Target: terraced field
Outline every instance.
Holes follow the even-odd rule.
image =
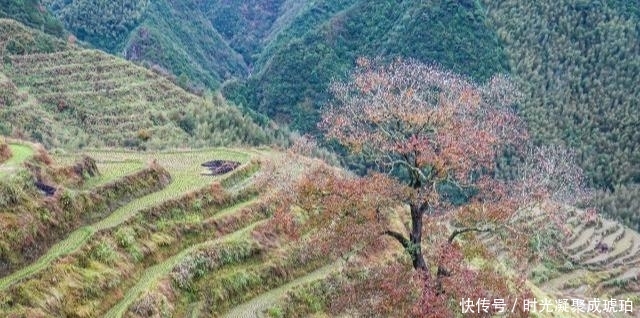
[[[546,289],[558,291],[568,295],[595,297],[609,297],[617,299],[625,299],[630,298],[636,304],[640,303],[640,234],[633,230],[616,222],[597,216],[589,215],[583,211],[573,211],[568,221],[573,228],[573,233],[563,244],[563,249],[568,257],[569,262],[560,277],[550,279],[542,285]]]
[[[269,309],[269,307],[276,303],[289,291],[295,288],[314,281],[323,279],[333,272],[338,271],[341,265],[340,261],[332,264],[327,265],[277,288],[273,289],[237,306],[225,314],[224,317],[229,318],[257,318],[266,316],[265,311]]]
[[[16,316],[137,317],[170,315],[184,317],[214,316],[237,317],[263,317],[267,309],[283,300],[288,292],[339,271],[340,264],[324,258],[311,258],[301,261],[300,247],[281,237],[260,238],[259,234],[272,213],[269,189],[256,187],[254,180],[261,172],[262,162],[274,159],[271,150],[219,149],[208,150],[159,152],[138,152],[119,150],[90,150],[85,153],[95,159],[101,175],[89,179],[76,191],[88,191],[133,174],[153,162],[165,168],[171,176],[171,183],[156,191],[139,196],[91,223],[69,233],[36,261],[0,278],[0,316]],[[531,280],[540,297],[589,299],[593,297],[627,299],[640,303],[640,234],[616,223],[579,210],[570,210],[568,222],[573,232],[561,245],[567,260],[564,264],[534,269]],[[214,159],[240,161],[240,168],[220,176],[212,176],[201,164]],[[35,152],[28,145],[12,144],[13,158],[4,164],[17,167]],[[60,164],[72,164],[81,156],[59,154],[54,157]],[[287,172],[304,173],[304,165],[289,168]],[[482,238],[490,246],[493,239],[489,233]],[[541,221],[541,216],[533,216],[530,220]]]
[[[186,92],[163,75],[133,64],[125,60],[96,50],[69,49],[60,52],[11,55],[6,58],[10,62],[1,69],[3,85],[11,88],[20,98],[7,107],[0,108],[0,118],[3,122],[3,129],[9,132],[13,131],[50,147],[62,147],[70,149],[89,147],[120,147],[154,149],[165,148],[230,145],[243,143],[250,144],[265,142],[269,135],[234,107]]]
[[[250,150],[215,149],[210,150],[149,153],[95,150],[85,153],[95,159],[102,175],[89,180],[81,187],[89,189],[129,175],[152,161],[166,168],[171,175],[171,183],[157,191],[134,199],[97,221],[71,232],[35,262],[0,278],[0,316],[59,316],[96,317],[146,316],[159,310],[179,316],[220,315],[258,295],[261,309],[300,282],[319,277],[333,266],[325,267],[325,261],[318,259],[303,263],[288,257],[296,246],[274,236],[266,242],[256,237],[256,229],[262,228],[271,214],[267,193],[269,189],[256,189],[252,178],[260,172],[261,160],[269,160],[269,152]],[[242,163],[236,170],[221,176],[210,176],[201,164],[213,159],[232,160]],[[209,301],[202,286],[222,286],[218,292],[225,296]],[[79,155],[58,155],[56,161],[63,163],[74,162]],[[256,306],[246,306],[235,308],[235,312]]]
[[[563,241],[552,243],[562,251],[557,259],[551,258],[531,269],[529,281],[535,296],[539,299],[578,299],[589,300],[594,299],[607,300],[612,299],[633,301],[635,314],[637,304],[640,304],[640,233],[619,223],[605,218],[593,212],[566,207],[567,221],[570,233]],[[477,236],[495,252],[499,253],[504,248],[493,234],[485,233]],[[566,313],[562,315],[557,313],[548,317],[629,317],[629,314],[615,314],[589,315],[585,313]],[[528,222],[536,224],[548,223],[550,221],[538,211],[527,215]]]

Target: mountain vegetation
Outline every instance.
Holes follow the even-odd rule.
[[[571,300],[600,301],[601,314],[615,309],[618,317],[637,315],[640,291],[640,181],[638,93],[640,5],[626,0],[498,1],[229,0],[187,1],[0,0],[0,317],[257,317],[360,316],[461,317],[477,309],[476,316],[499,316],[502,305],[515,317],[542,316],[543,301],[549,317],[593,317]],[[342,162],[361,169],[355,173],[337,165],[337,155],[320,146],[337,149]],[[487,298],[485,311],[475,302]]]
[[[433,63],[467,76],[473,81],[482,83],[499,73],[512,75],[524,97],[518,108],[529,126],[534,140],[539,144],[560,144],[575,149],[592,186],[608,191],[614,201],[616,188],[638,183],[637,124],[638,96],[633,86],[638,73],[637,57],[640,53],[638,29],[640,7],[635,1],[574,1],[525,3],[521,1],[437,1],[433,2],[333,0],[313,1],[243,1],[173,2],[167,1],[141,2],[134,8],[123,7],[116,2],[99,5],[93,12],[100,15],[83,27],[82,16],[92,1],[86,0],[66,1],[50,0],[43,3],[73,31],[79,28],[101,30],[107,37],[95,38],[79,31],[76,35],[98,47],[151,67],[155,65],[173,74],[181,87],[198,90],[221,88],[224,96],[236,104],[258,112],[304,133],[318,133],[319,110],[331,100],[328,90],[332,81],[341,80],[354,68],[357,57],[382,57],[388,61],[398,57]]]
[[[255,66],[255,71],[244,84],[240,83],[226,87],[222,92],[238,104],[245,104],[281,122],[290,123],[294,128],[307,132],[316,132],[315,125],[319,118],[317,110],[328,102],[328,86],[332,80],[344,78],[355,65],[356,58],[362,56],[369,57],[382,56],[390,60],[395,57],[412,58],[426,62],[434,62],[480,81],[486,80],[496,73],[508,71],[505,57],[497,37],[486,28],[483,12],[473,1],[437,1],[429,4],[409,1],[317,1],[299,10],[296,17],[282,23],[266,45]]]
[[[562,144],[576,150],[593,185],[613,189],[616,185],[640,182],[640,133],[637,128],[640,121],[640,92],[634,86],[640,79],[640,20],[635,16],[621,13],[614,7],[598,1],[590,1],[578,3],[571,1],[540,1],[533,3],[515,1],[489,2],[487,4],[490,17],[507,50],[514,75],[518,80],[524,96],[521,112],[528,124],[533,135],[539,142]]]
[[[563,145],[575,151],[591,185],[602,190],[592,204],[599,207],[602,211],[636,229],[640,228],[638,211],[634,203],[640,195],[638,188],[640,173],[640,133],[637,128],[640,124],[640,92],[635,88],[640,72],[640,4],[630,1],[589,1],[576,3],[572,1],[540,1],[533,3],[518,1],[486,2],[489,19],[502,40],[509,57],[514,77],[524,95],[519,111],[528,123],[533,138],[539,143]]]
[[[82,40],[90,43],[100,48],[113,52],[125,41],[130,31],[137,26],[149,1],[70,1],[43,0],[42,5],[47,7],[72,34]]]
[[[5,138],[0,137],[0,163],[2,163],[6,161],[10,158],[11,158],[12,154],[11,150],[9,146],[4,139]]]
[[[399,1],[372,2],[356,0],[340,1],[285,1],[281,0],[259,1],[166,1],[142,2],[135,8],[124,7],[116,1],[92,7],[95,18],[84,9],[94,2],[87,0],[64,1],[46,0],[46,4],[78,38],[113,53],[119,53],[131,60],[159,66],[182,78],[185,84],[213,89],[230,80],[224,91],[226,96],[234,101],[306,132],[315,130],[319,107],[323,105],[327,97],[326,91],[332,78],[343,78],[354,65],[355,57],[362,56],[412,57],[424,61],[434,61],[449,69],[472,76],[478,80],[486,80],[494,73],[507,71],[506,58],[496,35],[486,29],[483,10],[473,1],[439,1],[433,4]],[[85,30],[91,29],[94,34],[88,34]],[[106,37],[94,38],[104,33]]]
[[[65,30],[62,24],[43,4],[40,0],[0,0],[0,19],[10,18],[37,30],[40,30],[46,33],[57,37],[61,37],[65,34]]]
[[[275,140],[276,132],[254,123],[252,119],[236,108],[229,106],[220,98],[193,95],[177,86],[160,70],[153,71],[135,65],[130,62],[96,50],[82,49],[46,36],[33,34],[10,21],[0,21],[5,29],[15,29],[24,36],[12,36],[5,48],[2,89],[8,91],[5,103],[9,106],[0,109],[0,131],[39,142],[49,147],[61,147],[71,149],[100,146],[156,149],[169,147],[268,143]],[[22,51],[14,47],[28,47]],[[41,36],[46,39],[42,42],[37,36]],[[33,42],[45,44],[32,46]]]
[[[51,53],[63,50],[67,47],[67,43],[62,40],[35,30],[26,27],[22,24],[14,20],[8,19],[0,19],[0,53],[4,63],[7,63],[8,55],[17,54],[42,53]]]
[[[167,70],[181,79],[183,86],[204,87],[215,90],[223,81],[233,77],[242,77],[246,75],[247,67],[241,55],[233,49],[212,23],[212,19],[216,19],[213,11],[217,6],[203,2],[187,1],[138,1],[134,3],[127,1],[102,2],[96,6],[95,1],[77,0],[73,1],[45,0],[45,4],[78,38],[108,52],[121,55],[130,60],[150,66],[156,65]],[[229,4],[236,10],[247,5]],[[262,19],[262,13],[255,17]]]

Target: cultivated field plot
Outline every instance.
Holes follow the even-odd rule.
[[[322,278],[336,267],[326,267],[329,261],[323,257],[300,261],[300,247],[277,237],[271,237],[267,243],[255,237],[255,230],[266,224],[272,213],[268,189],[258,189],[254,184],[254,176],[260,173],[261,163],[273,154],[269,151],[230,149],[212,149],[193,151],[152,152],[146,153],[117,150],[90,150],[81,155],[55,155],[57,163],[70,163],[84,155],[94,158],[102,175],[90,179],[81,187],[89,189],[122,179],[149,165],[159,164],[171,174],[171,181],[165,187],[135,198],[93,223],[81,227],[70,233],[34,262],[0,278],[0,316],[52,316],[97,317],[147,316],[158,314],[201,316],[219,316],[258,295],[256,300],[234,310],[255,315],[255,308],[265,308],[298,284]],[[213,177],[207,167],[202,165],[213,160],[227,160],[241,163],[233,171]]]
[[[59,147],[70,149],[93,147],[124,147],[132,149],[171,149],[183,146],[198,147],[226,146],[244,144],[258,144],[266,138],[265,131],[243,115],[239,110],[224,103],[192,94],[184,90],[165,77],[127,61],[96,50],[75,49],[52,53],[11,55],[0,70],[4,74],[0,79],[15,97],[11,107],[0,108],[0,118],[6,121],[4,129],[15,129],[50,148]]]
[[[569,295],[593,297],[608,297],[616,299],[630,299],[635,304],[640,304],[640,234],[633,230],[619,223],[596,216],[589,217],[585,211],[573,211],[568,223],[573,227],[572,234],[563,244],[563,249],[568,258],[565,268],[561,269],[562,275],[556,278],[551,274],[548,281],[542,284],[543,288],[559,291],[565,295]]]
[[[213,159],[230,160],[246,163],[254,155],[248,150],[236,150],[219,148],[211,150],[200,150],[161,152],[138,152],[122,150],[89,150],[82,153],[95,159],[102,176],[90,181],[95,184],[104,183],[142,168],[146,164],[155,160],[161,166],[168,170],[173,178],[180,181],[176,185],[172,185],[173,192],[190,189],[194,186],[206,184],[218,179],[207,175],[207,169],[200,165]],[[60,155],[55,158],[60,162],[73,162],[82,156],[78,155]]]

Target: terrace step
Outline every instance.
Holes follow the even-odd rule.
[[[71,253],[87,242],[89,238],[101,229],[98,225],[104,221],[104,219],[95,223],[82,226],[74,230],[65,238],[57,242],[34,262],[0,279],[0,291],[7,289],[10,286],[37,273],[62,256],[67,255]],[[126,208],[133,203],[143,198],[162,191],[162,186],[154,186],[152,189],[154,192],[143,194],[139,196],[131,196],[125,204],[116,205],[107,211],[111,216],[121,210]],[[141,170],[122,177],[109,183],[96,188],[108,189],[112,184],[116,184],[122,180],[127,180],[127,178],[132,178],[138,173],[143,172]]]
[[[583,264],[589,266],[604,266],[611,265],[612,262],[625,256],[633,249],[634,245],[634,241],[628,238],[614,245],[607,245],[613,250],[606,251],[601,253],[595,257],[584,261]]]
[[[595,228],[591,227],[587,228],[580,232],[570,245],[564,249],[570,254],[580,254],[579,252],[583,251],[592,243],[593,237],[596,232]]]
[[[15,73],[24,77],[19,76],[16,78],[17,82],[28,83],[29,76],[39,75],[40,76],[61,77],[73,75],[79,73],[103,73],[124,70],[131,68],[131,63],[124,60],[118,60],[114,59],[103,62],[89,63],[78,63],[76,62],[68,64],[57,64],[50,66],[45,66],[38,64],[34,64],[26,66],[20,66],[15,69]]]
[[[127,221],[136,214],[148,208],[174,198],[180,197],[183,193],[192,191],[201,188],[204,180],[210,180],[207,182],[212,182],[210,178],[200,177],[195,173],[184,180],[177,182],[173,182],[163,189],[133,200],[127,204],[113,211],[105,218],[97,222],[79,229],[73,232],[65,239],[56,244],[64,248],[55,248],[51,249],[34,263],[0,280],[0,291],[4,290],[10,286],[39,272],[46,267],[59,258],[76,251],[97,232],[113,228]],[[226,175],[224,178],[230,178],[234,176],[233,172]],[[194,162],[192,164],[199,169],[200,162]],[[188,169],[188,165],[180,169]],[[115,155],[112,151],[110,155]],[[178,172],[177,176],[182,176]],[[243,176],[242,179],[249,176]],[[173,172],[172,176],[176,177]],[[202,152],[206,154],[210,152]]]
[[[67,61],[75,61],[80,60],[84,62],[93,62],[113,58],[102,52],[95,50],[83,50],[79,51],[75,50],[66,50],[52,53],[37,53],[22,55],[12,55],[10,58],[13,63],[22,64],[26,63],[30,64],[37,63],[61,63]]]
[[[31,85],[35,87],[39,86],[54,85],[58,85],[62,82],[91,82],[103,80],[126,81],[136,80],[139,81],[151,80],[157,78],[154,74],[142,69],[136,68],[134,67],[124,69],[97,73],[98,72],[82,72],[71,74],[61,77],[43,77],[30,81]]]
[[[233,308],[224,315],[224,317],[231,318],[239,317],[248,318],[255,318],[262,317],[262,313],[275,303],[288,292],[303,285],[324,279],[332,273],[337,272],[342,265],[339,261],[320,268],[308,274],[293,280],[285,284],[261,294],[254,298]]]
[[[132,303],[133,304],[144,291],[148,290],[157,281],[166,276],[188,256],[202,249],[208,248],[214,248],[217,246],[221,246],[231,241],[247,237],[249,233],[254,227],[263,222],[256,222],[232,234],[191,246],[175,255],[157,264],[146,269],[136,284],[127,291],[123,298],[104,315],[104,317],[122,317]]]

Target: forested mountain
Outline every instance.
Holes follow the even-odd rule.
[[[28,26],[56,36],[62,36],[64,33],[64,28],[58,19],[55,18],[39,0],[24,0],[20,1],[12,0],[0,0],[0,18],[10,18],[18,21]]]
[[[414,58],[424,61],[433,61],[482,81],[497,72],[507,72],[507,64],[497,36],[485,27],[485,18],[481,8],[473,1],[439,1],[433,4],[410,1],[367,1],[355,0],[295,1],[143,1],[130,8],[119,1],[95,3],[89,0],[64,1],[46,0],[48,6],[78,38],[113,53],[122,54],[130,60],[157,64],[182,78],[182,82],[214,89],[227,80],[238,79],[225,87],[224,93],[233,100],[306,131],[314,130],[317,109],[326,102],[328,83],[334,78],[342,78],[353,66],[357,56],[376,56]]]
[[[65,1],[55,0],[45,0],[44,2],[64,24],[72,32],[82,40],[108,52],[125,56],[127,59],[151,65],[157,65],[168,70],[180,78],[183,85],[200,86],[215,90],[224,81],[231,78],[243,78],[247,76],[252,54],[259,50],[260,42],[276,17],[280,7],[281,1],[147,1],[109,1],[99,2],[88,0]]]
[[[355,59],[360,56],[374,57],[379,56],[389,60],[398,57],[436,63],[480,81],[488,79],[494,73],[508,71],[505,57],[496,35],[485,27],[485,18],[481,9],[472,1],[438,1],[431,3],[408,1],[317,1],[297,10],[297,15],[277,27],[256,64],[255,74],[242,84],[225,86],[225,94],[237,102],[246,104],[283,122],[291,123],[293,127],[305,131],[315,131],[316,110],[326,103],[328,96],[328,84],[331,80],[342,78],[354,65]]]
[[[521,109],[531,131],[539,142],[564,143],[578,152],[593,183],[612,188],[616,183],[640,182],[640,90],[636,87],[640,80],[640,25],[637,19],[618,13],[615,8],[596,1],[579,3],[572,1],[538,1],[534,2],[512,1],[493,2],[487,1],[492,22],[505,43],[509,55],[514,77],[518,81],[525,96]]]
[[[485,1],[492,26],[500,36],[508,53],[513,76],[524,95],[520,111],[529,126],[530,132],[538,143],[550,143],[566,145],[575,151],[591,185],[614,192],[597,194],[596,206],[635,227],[640,227],[640,217],[636,202],[640,201],[640,91],[640,28],[639,3],[632,1],[534,1]]]

